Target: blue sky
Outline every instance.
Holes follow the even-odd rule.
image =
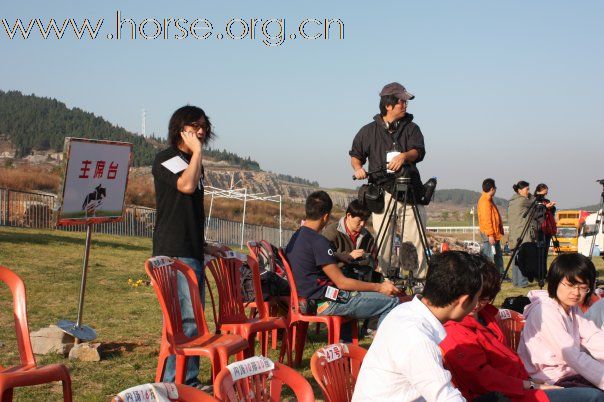
[[[417,96],[408,108],[423,131],[427,149],[426,159],[419,166],[424,179],[437,176],[440,188],[464,188],[478,190],[483,179],[491,175],[498,182],[499,196],[510,198],[512,184],[521,178],[534,185],[545,181],[550,187],[550,194],[563,208],[596,203],[601,190],[594,180],[604,178],[602,156],[604,68],[604,3],[600,1],[547,1],[369,2],[311,1],[210,2],[178,1],[153,5],[146,2],[35,1],[3,3],[0,15],[12,27],[16,20],[48,19],[103,20],[98,38],[78,40],[68,28],[62,39],[42,39],[35,26],[27,41],[18,36],[10,40],[0,20],[0,88],[60,99],[70,107],[79,107],[135,132],[140,132],[141,108],[147,110],[147,132],[166,135],[168,118],[175,109],[187,103],[202,106],[212,119],[219,137],[213,145],[256,159],[263,169],[304,177],[330,187],[354,187],[347,153],[355,133],[378,112],[379,90],[388,82],[399,81]],[[122,39],[106,39],[115,29],[116,12],[140,25],[146,19],[206,19],[214,25],[210,39],[173,39],[178,30],[171,26],[168,39],[127,39],[128,27],[122,29]],[[297,38],[272,47],[263,44],[261,26],[256,26],[256,39],[216,39],[230,19],[284,19],[286,34],[297,33]],[[344,25],[344,40],[332,29],[330,39],[301,39],[297,30],[301,20],[340,19]],[[273,37],[280,27],[274,22],[266,27]],[[242,34],[241,23],[233,23],[233,35]],[[319,33],[318,26],[310,23],[306,32]],[[148,23],[146,35],[152,35],[155,27]]]

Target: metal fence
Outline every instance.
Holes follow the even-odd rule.
[[[46,229],[57,229],[67,231],[86,231],[86,225],[75,225],[56,228],[53,216],[57,199],[56,195],[47,193],[18,191],[4,188],[0,188],[0,226]],[[152,208],[130,205],[126,207],[123,220],[116,222],[99,224],[95,225],[94,232],[122,236],[129,236],[152,237],[156,216],[156,210]],[[229,245],[239,245],[242,239],[241,222],[236,222],[215,218],[206,220],[206,237],[208,241],[214,241]],[[276,245],[281,245],[280,239],[284,242],[288,241],[294,231],[289,230],[283,230],[280,237],[279,229],[270,227],[246,224],[243,236],[243,241],[264,239]]]

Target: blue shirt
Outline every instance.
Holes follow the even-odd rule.
[[[327,286],[335,286],[323,270],[323,265],[336,264],[337,260],[334,256],[334,248],[330,242],[322,235],[307,227],[303,226],[294,233],[287,246],[285,252],[293,272],[294,278],[299,296],[308,299],[324,299],[325,291]]]

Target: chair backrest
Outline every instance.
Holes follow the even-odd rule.
[[[26,306],[26,295],[24,283],[18,275],[6,267],[0,265],[0,281],[4,282],[10,289],[13,297],[13,313],[16,336],[19,351],[20,359],[22,365],[36,365],[35,358],[32,349],[28,326]]]
[[[236,258],[224,258],[220,257],[211,260],[206,264],[205,269],[213,276],[218,296],[218,305],[217,307],[212,296],[212,306],[217,315],[215,313],[215,319],[217,330],[222,323],[245,322],[247,319],[242,291],[241,275],[240,270],[242,265],[242,261]]]
[[[149,383],[132,387],[121,392],[112,399],[112,402],[124,402],[137,401],[144,402],[151,401],[162,402],[167,401],[190,402],[209,402],[218,401],[217,399],[206,393],[193,387],[181,384],[169,383]]]
[[[214,383],[214,393],[219,400],[233,402],[261,401],[274,402],[282,400],[281,395],[283,385],[288,386],[293,391],[298,402],[310,402],[315,401],[314,394],[311,386],[301,374],[289,367],[262,356],[254,356],[254,357],[233,363],[229,365],[219,373]]]
[[[523,315],[513,310],[504,309],[500,309],[498,315],[496,316],[496,320],[506,339],[506,345],[516,352],[520,339],[521,333],[525,323]]]
[[[187,338],[183,331],[182,322],[182,318],[178,293],[178,277],[180,272],[183,275],[187,283],[195,319],[199,335],[203,335],[208,332],[208,328],[202,306],[201,301],[197,278],[193,269],[177,259],[163,256],[149,258],[145,264],[145,269],[150,279],[159,301],[161,307],[164,320],[164,329],[166,332],[167,341],[174,345],[176,339]]]
[[[295,314],[300,314],[299,303],[299,299],[297,289],[293,272],[289,263],[282,248],[279,248],[278,253],[283,263],[284,268],[290,284],[290,306],[289,304],[290,313]]]
[[[312,355],[310,365],[313,376],[321,388],[326,402],[347,402],[351,401],[361,364],[367,352],[364,348],[356,345],[339,343],[330,345],[319,349]]]

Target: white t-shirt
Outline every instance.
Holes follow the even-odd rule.
[[[352,400],[354,402],[374,401],[378,402],[397,401],[456,401],[465,401],[461,394],[451,383],[451,374],[443,368],[441,351],[438,345],[446,335],[445,328],[417,296],[410,302],[401,304],[391,311],[382,322],[364,360],[360,370]]]

